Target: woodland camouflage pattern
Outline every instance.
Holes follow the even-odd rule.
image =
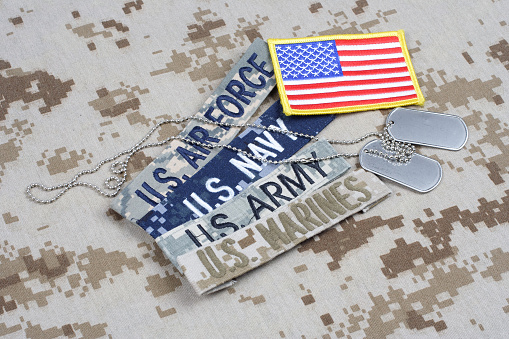
[[[461,2],[383,1],[379,0],[218,2],[189,1],[172,4],[147,0],[51,2],[29,0],[24,2],[4,1],[0,4],[0,275],[0,336],[33,338],[74,337],[155,337],[386,338],[429,337],[454,338],[505,337],[509,315],[509,106],[509,26],[507,2],[497,0],[472,2],[466,7]],[[26,200],[24,189],[31,181],[54,185],[71,179],[74,174],[134,144],[158,121],[195,114],[256,38],[287,38],[334,34],[382,32],[403,29],[425,103],[423,109],[462,116],[469,129],[468,145],[456,152],[418,146],[417,151],[440,162],[444,170],[442,183],[430,193],[419,194],[383,179],[393,193],[391,197],[365,214],[357,214],[242,277],[234,286],[208,296],[198,296],[146,232],[108,208],[111,201],[85,189],[73,189],[53,205],[38,205]],[[341,114],[321,133],[320,137],[350,139],[382,127],[390,110]],[[136,155],[129,167],[131,180],[163,150],[154,148]],[[179,133],[185,127],[167,125],[153,136],[157,141]],[[277,100],[277,93],[273,90],[252,119]],[[82,179],[101,184],[110,174],[105,171]],[[334,148],[355,153],[362,145]],[[358,164],[355,158],[348,161],[355,168]]]

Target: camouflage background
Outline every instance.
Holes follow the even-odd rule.
[[[121,1],[51,2],[29,1],[0,1],[0,252],[0,334],[12,337],[238,337],[304,338],[369,337],[504,337],[509,319],[509,172],[509,124],[508,112],[509,56],[507,2],[494,0],[472,2],[351,0],[347,1],[180,2],[175,4],[145,0]],[[283,38],[327,34],[366,33],[403,29],[428,110],[460,115],[468,125],[470,136],[465,148],[457,152],[420,147],[418,151],[441,162],[444,172],[442,183],[429,194],[419,194],[384,180],[394,193],[392,197],[369,212],[347,220],[250,273],[229,289],[201,298],[163,255],[149,235],[108,208],[110,201],[86,189],[74,189],[53,205],[37,205],[27,200],[23,191],[31,181],[54,185],[69,180],[77,172],[136,143],[158,120],[195,114],[255,38]],[[353,138],[383,126],[389,110],[342,114],[320,134],[325,137]],[[161,149],[139,153],[130,166],[130,179],[155,158]],[[154,140],[179,133],[184,126],[164,126]],[[109,174],[104,171],[85,179],[100,184]],[[274,90],[258,112],[264,110],[278,98]],[[360,145],[335,148],[355,152]]]

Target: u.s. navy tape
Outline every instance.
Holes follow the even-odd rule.
[[[175,186],[187,180],[206,163],[218,153],[219,149],[211,150],[195,146],[175,140],[127,186],[112,202],[111,207],[117,212],[131,221],[136,221],[142,217],[155,206],[170,192],[174,190]],[[273,68],[266,42],[260,39],[256,39],[236,65],[231,70],[217,88],[206,101],[196,115],[210,120],[231,123],[245,123],[254,113],[275,85]],[[203,124],[193,120],[182,130],[181,135],[201,142],[218,143],[228,143],[237,135],[238,129],[218,126],[210,124]]]
[[[159,204],[137,221],[138,225],[144,229],[155,238],[188,221],[199,217],[211,211],[236,195],[253,182],[273,171],[278,165],[262,163],[256,160],[252,160],[241,153],[237,153],[224,148],[189,180],[180,185]],[[289,158],[309,142],[308,138],[274,132],[270,132],[254,128],[248,128],[229,144],[255,155],[272,160],[280,160]],[[334,115],[326,115],[315,117],[288,117],[283,114],[278,100],[254,122],[263,126],[273,126],[315,136],[334,119]]]
[[[282,164],[270,174],[254,183],[230,200],[209,213],[197,219],[189,221],[167,232],[156,239],[158,245],[178,269],[177,257],[209,243],[220,239],[258,220],[265,215],[283,206],[298,196],[317,189],[345,173],[351,167],[342,157],[328,160],[304,164]],[[297,153],[297,157],[321,157],[336,154],[335,150],[326,140],[320,140]]]
[[[197,293],[201,294],[219,289],[221,285],[269,261],[307,239],[336,224],[347,217],[362,210],[369,208],[389,195],[390,191],[374,174],[358,169],[339,178],[316,191],[308,192],[288,204],[222,239],[178,257],[178,261],[185,275]]]

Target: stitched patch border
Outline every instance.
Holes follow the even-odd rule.
[[[403,30],[364,34],[353,34],[331,35],[305,38],[283,39],[268,39],[269,50],[274,67],[277,85],[284,113],[287,115],[311,115],[352,112],[367,110],[383,109],[414,104],[421,105],[424,103],[424,98],[420,89],[410,57],[406,43]],[[330,40],[348,40],[359,39],[382,38],[385,37],[397,37],[400,44],[403,56],[416,94],[416,98],[407,99],[389,102],[329,108],[311,109],[299,109],[291,108],[286,90],[283,83],[283,77],[282,72],[276,51],[276,46],[286,44],[291,44],[320,42]]]

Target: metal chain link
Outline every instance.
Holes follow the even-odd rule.
[[[54,186],[48,186],[38,183],[33,183],[27,186],[26,191],[28,198],[37,203],[46,204],[52,203],[57,200],[71,188],[79,186],[91,188],[106,197],[115,197],[120,191],[127,178],[127,168],[132,156],[143,149],[161,146],[174,140],[178,140],[190,144],[211,149],[224,148],[240,153],[252,159],[271,164],[306,163],[328,160],[340,157],[350,158],[358,156],[358,153],[341,153],[319,158],[291,158],[280,160],[271,160],[254,155],[244,150],[225,144],[210,144],[190,139],[179,135],[170,137],[162,141],[144,144],[153,133],[161,126],[167,124],[179,124],[191,120],[195,120],[207,124],[212,124],[224,127],[250,127],[283,134],[307,138],[314,141],[319,141],[318,137],[302,133],[287,130],[272,126],[267,127],[257,124],[238,124],[218,122],[194,116],[177,119],[170,119],[159,122],[137,143],[132,147],[116,154],[99,162],[94,168],[78,172],[70,181]],[[366,150],[371,154],[382,157],[390,161],[408,162],[414,152],[414,147],[408,148],[407,144],[395,141],[390,135],[385,127],[383,132],[370,132],[361,137],[351,140],[342,140],[324,139],[332,144],[352,145],[374,136],[381,138],[385,149],[397,153],[392,155],[373,150]],[[109,171],[118,175],[107,178],[103,184],[113,192],[106,192],[96,185],[88,182],[78,181],[81,176],[95,173],[105,164],[113,161]],[[61,189],[52,199],[39,199],[33,195],[32,189],[37,188],[48,192]],[[114,161],[123,155],[127,156],[124,161]]]
[[[389,133],[388,129],[395,123],[391,121],[384,129],[380,136],[382,141],[382,148],[391,153],[380,152],[382,151],[371,149],[365,149],[364,151],[365,153],[380,157],[389,161],[395,162],[401,164],[405,164],[409,162],[415,153],[415,146],[409,143],[399,142],[394,139]]]

